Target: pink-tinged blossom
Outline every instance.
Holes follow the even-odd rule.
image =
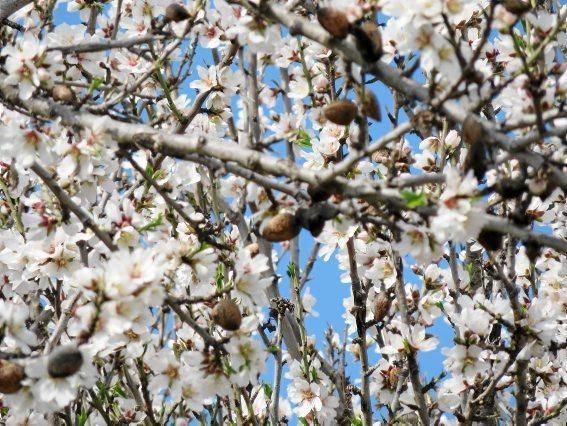
[[[482,201],[477,201],[475,193],[477,186],[477,182],[470,171],[464,178],[455,168],[449,168],[446,174],[446,187],[440,198],[440,205],[437,214],[432,220],[431,225],[431,229],[434,235],[442,242],[450,240],[463,242],[470,238],[474,238],[477,236],[485,222],[485,215]]]

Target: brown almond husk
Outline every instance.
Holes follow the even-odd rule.
[[[482,125],[478,119],[474,115],[470,114],[466,118],[462,126],[462,133],[463,139],[467,144],[472,145],[482,142],[484,134],[484,130]]]
[[[347,37],[350,29],[350,24],[345,13],[338,9],[333,7],[325,7],[317,9],[317,18],[322,27],[334,37],[338,39],[343,39]]]
[[[530,262],[535,263],[535,262],[541,254],[542,248],[540,244],[534,240],[533,239],[529,239],[524,242],[525,251],[526,255],[530,261]]]
[[[377,98],[375,94],[371,91],[367,90],[364,94],[364,98],[361,109],[362,113],[371,118],[377,121],[381,121],[381,112],[379,103]]]
[[[470,147],[464,162],[464,168],[466,172],[473,170],[474,175],[478,181],[481,181],[484,177],[487,170],[487,163],[486,152],[484,144],[485,143],[479,142],[470,146]]]
[[[54,378],[61,378],[68,377],[77,373],[80,369],[83,363],[83,355],[75,345],[63,345],[54,349],[49,356],[47,366],[47,370],[49,375]]]
[[[211,317],[215,323],[224,329],[228,331],[235,331],[239,329],[241,325],[242,321],[242,316],[240,311],[238,307],[234,301],[230,299],[223,299],[212,309]]]
[[[374,301],[374,319],[377,321],[383,321],[386,316],[388,315],[391,304],[391,300],[387,293],[381,291],[376,297]]]
[[[483,230],[478,234],[477,240],[484,248],[488,250],[493,251],[499,250],[502,246],[503,235],[498,232],[490,230]]]
[[[77,100],[74,91],[68,86],[63,84],[59,84],[54,86],[51,93],[54,100],[58,102],[69,104],[73,103]]]
[[[189,18],[190,14],[185,7],[177,3],[173,3],[168,5],[165,11],[165,20],[168,22],[180,22],[185,20]]]
[[[301,227],[294,215],[287,212],[282,212],[272,217],[264,227],[261,235],[267,240],[271,242],[278,242],[287,241],[292,239],[299,234]]]
[[[503,6],[507,11],[516,15],[521,15],[531,10],[532,8],[530,1],[514,0],[503,0]]]
[[[354,119],[356,117],[357,109],[356,105],[352,102],[348,100],[339,100],[333,102],[326,107],[325,106],[324,113],[325,117],[330,121],[336,124],[345,126],[350,124]]]
[[[20,390],[22,386],[21,382],[25,377],[25,372],[23,366],[7,360],[0,360],[0,393],[7,394],[11,394],[15,393]]]
[[[355,37],[357,49],[366,62],[374,62],[380,59],[383,54],[383,45],[381,33],[379,26],[373,21],[365,21],[360,26],[354,27],[352,31]]]

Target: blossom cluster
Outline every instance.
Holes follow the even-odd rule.
[[[159,0],[87,1],[34,1],[4,17],[0,35],[0,127],[4,135],[0,150],[0,422],[7,425],[74,424],[352,424],[565,424],[567,408],[567,103],[567,7],[555,2],[462,0],[368,1]],[[338,279],[327,279],[336,268]]]

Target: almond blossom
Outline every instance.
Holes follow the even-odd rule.
[[[124,0],[48,2],[0,0],[0,100],[0,349],[0,423],[10,425],[79,424],[343,425],[408,424],[565,424],[567,404],[567,261],[567,129],[566,8],[561,2],[438,0],[395,1],[323,0],[315,2],[244,0]]]

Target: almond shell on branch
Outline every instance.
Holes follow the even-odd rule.
[[[294,215],[288,212],[281,212],[270,218],[263,228],[262,235],[265,239],[271,242],[279,242],[291,240],[299,234],[301,227]]]
[[[531,10],[532,8],[531,2],[528,0],[503,0],[503,5],[506,10],[511,13],[517,15],[521,15]]]
[[[496,231],[488,230],[484,229],[478,234],[477,240],[484,248],[488,250],[493,251],[499,250],[502,246],[503,236],[502,234]]]
[[[346,100],[337,100],[325,107],[324,112],[325,117],[330,121],[336,124],[345,126],[350,124],[356,116],[357,111],[357,107],[352,101]]]
[[[383,321],[388,314],[390,309],[391,304],[391,300],[389,296],[386,292],[380,292],[376,297],[374,301],[374,319],[377,321]]]
[[[242,321],[242,315],[238,307],[234,301],[230,299],[223,299],[218,303],[216,304],[211,313],[211,317],[216,324],[228,331],[235,331],[240,328]]]
[[[350,24],[345,13],[338,9],[333,7],[322,7],[317,10],[317,18],[322,27],[334,37],[338,39],[343,39],[347,37],[350,29]]]
[[[484,135],[484,129],[478,118],[471,114],[466,117],[463,123],[462,128],[462,135],[465,142],[470,145],[474,145],[478,143],[482,143]]]
[[[74,103],[76,101],[76,97],[74,91],[68,86],[63,84],[59,84],[54,86],[51,92],[52,98],[57,102],[68,104]]]
[[[361,112],[367,116],[377,121],[381,121],[381,115],[380,106],[377,97],[372,91],[368,90],[364,92],[364,98],[362,104]]]
[[[178,3],[171,3],[166,7],[165,14],[165,22],[179,22],[183,21],[187,19],[191,16],[185,7]]]
[[[462,132],[463,140],[469,145],[469,149],[466,159],[465,157],[464,167],[465,171],[473,170],[475,176],[479,181],[483,179],[487,169],[487,161],[486,150],[484,140],[484,129],[479,119],[472,114],[469,114],[466,118],[462,126]]]
[[[6,360],[0,360],[0,393],[7,394],[11,394],[15,393],[20,390],[22,386],[21,381],[25,378],[25,374],[24,367],[20,365],[10,361]]]
[[[65,345],[55,348],[48,357],[47,370],[49,375],[54,378],[62,378],[71,376],[77,373],[80,369],[83,363],[83,356],[80,350],[74,345]]]
[[[478,181],[481,181],[484,177],[488,168],[487,165],[487,159],[484,144],[479,142],[473,145],[471,145],[464,162],[464,168],[466,172],[473,170],[474,175]]]
[[[355,37],[357,49],[365,61],[371,63],[375,62],[381,58],[383,54],[383,44],[381,32],[379,26],[373,21],[366,21],[357,26],[353,27],[352,32]]]

